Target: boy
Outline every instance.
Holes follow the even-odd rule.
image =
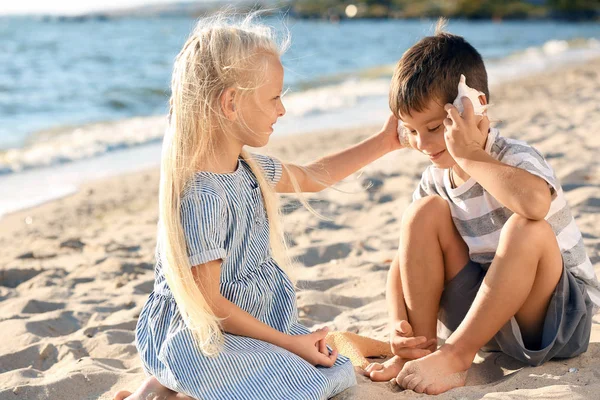
[[[382,364],[371,364],[365,371],[374,380],[388,380],[395,377],[398,385],[421,393],[436,394],[464,385],[467,372],[479,348],[499,350],[534,367],[552,358],[574,357],[588,349],[592,317],[600,303],[600,286],[582,242],[582,236],[572,217],[561,187],[552,170],[540,153],[522,141],[501,137],[496,129],[490,129],[487,116],[475,116],[472,103],[466,98],[461,99],[465,109],[462,115],[450,104],[456,96],[460,75],[465,74],[467,85],[484,93],[480,104],[486,104],[489,98],[486,70],[480,54],[461,37],[443,32],[441,23],[433,36],[424,38],[404,53],[396,67],[390,89],[390,107],[408,136],[411,147],[429,156],[433,165],[426,169],[402,220],[399,250],[388,274],[387,294],[392,326],[390,341],[395,357]],[[436,350],[436,330],[438,319],[445,344]]]

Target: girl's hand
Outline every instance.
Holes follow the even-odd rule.
[[[390,344],[393,354],[405,359],[415,359],[423,357],[430,354],[432,352],[428,348],[437,343],[437,339],[432,339],[428,340],[425,336],[414,337],[414,333],[409,322],[405,320],[402,320],[394,325],[391,330],[390,337]]]
[[[325,340],[328,330],[327,328],[323,328],[309,334],[303,335],[292,335],[286,348],[302,358],[314,366],[319,365],[326,367],[330,367],[333,366],[337,358],[338,353],[335,349],[330,355],[325,343]]]
[[[474,114],[473,105],[468,97],[462,97],[461,100],[464,106],[464,111],[462,117],[456,108],[451,104],[446,104],[444,108],[448,112],[448,117],[443,121],[445,128],[444,136],[447,148],[454,160],[458,162],[461,159],[468,159],[472,158],[472,154],[483,150],[489,129],[489,120],[486,116],[482,117]]]
[[[380,132],[380,134],[388,147],[390,151],[391,151],[403,148],[398,136],[398,119],[392,114],[390,114],[387,120],[384,124]]]

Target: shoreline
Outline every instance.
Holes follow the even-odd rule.
[[[114,151],[109,151],[92,157],[40,168],[34,168],[14,173],[0,174],[0,184],[23,177],[29,177],[32,182],[36,180],[43,180],[52,175],[76,175],[73,170],[78,169],[78,175],[81,175],[82,166],[87,166],[88,170],[92,170],[91,175],[97,174],[93,165],[113,165],[105,174],[112,177],[158,166],[160,158],[161,135],[164,130],[165,120],[164,116],[147,116],[145,117],[134,117],[116,121],[97,122],[69,128],[57,128],[46,132],[60,131],[83,130],[98,131],[111,129],[124,132],[134,129],[150,132],[150,136],[155,138],[150,142],[135,145]],[[22,208],[13,206],[20,200],[17,198],[0,200],[0,220],[13,213],[33,208],[65,196],[64,192],[77,193],[90,179],[86,177],[74,177],[69,181],[59,183],[63,185],[60,195],[54,196],[47,195],[48,198]],[[551,65],[536,75],[547,76],[590,63],[599,65],[600,56],[574,61],[569,61],[559,65]],[[319,122],[310,124],[314,129],[288,133],[291,125],[285,117],[279,124],[283,133],[277,134],[277,130],[272,140],[276,142],[297,136],[310,135],[320,131],[330,131],[336,128],[321,129],[314,128]],[[531,71],[527,74],[515,76],[509,79],[497,78],[498,82],[489,84],[492,95],[492,107],[495,101],[495,91],[503,87],[528,81],[533,78],[535,71]],[[373,128],[370,122],[372,117],[360,116],[358,123],[346,122],[350,129],[363,128]],[[126,161],[127,156],[136,159],[133,164],[141,164],[136,166]],[[318,115],[317,119],[327,120],[328,114]],[[140,158],[139,152],[151,155]],[[382,122],[386,113],[381,111]],[[41,132],[41,138],[49,134]],[[267,147],[278,147],[275,143]],[[100,178],[92,176],[91,180],[96,180]],[[120,164],[121,170],[114,170]],[[110,162],[111,158],[118,162]],[[510,60],[504,62],[509,64]]]
[[[105,119],[79,124],[54,125],[55,121],[36,119],[36,123],[47,127],[30,132],[17,130],[13,135],[9,133],[0,153],[0,184],[4,177],[24,172],[56,167],[155,144],[159,145],[164,134],[165,118],[163,114],[144,116],[125,113],[118,119],[113,119],[108,113]],[[362,124],[368,124],[376,116],[384,118],[387,107],[387,92],[395,61],[388,60],[380,64],[347,71],[343,70],[305,81],[292,79],[291,92],[286,96],[287,116],[278,122],[277,135],[300,134],[322,129],[334,129],[340,126],[349,128]],[[507,49],[501,52],[494,51],[485,60],[491,87],[534,74],[542,73],[600,57],[600,44],[595,37],[590,37],[589,33],[578,38],[550,39],[532,46]],[[163,111],[164,104],[157,109]],[[0,213],[4,209],[0,203]],[[288,72],[295,73],[292,67]]]
[[[53,399],[109,398],[118,389],[134,390],[145,377],[133,342],[136,319],[153,286],[154,254],[156,239],[159,170],[154,167],[85,183],[76,194],[2,216],[0,235],[0,329],[7,338],[0,342],[0,398]],[[290,253],[297,261],[299,288],[297,295],[300,322],[313,329],[328,326],[333,330],[353,332],[386,341],[387,311],[384,288],[390,259],[396,251],[400,221],[423,170],[431,163],[417,151],[402,150],[386,155],[345,181],[338,189],[307,195],[315,209],[329,219],[320,220],[303,208],[298,208],[293,196],[281,196],[286,230],[291,240]],[[490,115],[503,135],[528,141],[547,157],[562,185],[597,275],[600,271],[600,141],[595,128],[600,125],[600,58],[493,87]],[[479,354],[465,386],[437,397],[441,400],[458,398],[480,399],[487,395],[499,399],[521,398],[532,399],[577,395],[591,399],[600,389],[596,375],[600,365],[600,313],[595,316],[588,352],[574,359],[553,361],[537,368],[526,368],[500,355]],[[263,152],[290,162],[303,163],[355,143],[378,130],[384,121],[374,121],[367,127],[325,130],[296,136],[274,136]],[[386,383],[373,383],[359,376],[358,385],[337,398],[396,399],[421,397],[393,389]]]

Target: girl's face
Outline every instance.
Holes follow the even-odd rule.
[[[253,147],[261,147],[267,144],[273,129],[273,125],[277,122],[278,118],[283,116],[286,111],[281,99],[283,87],[283,81],[284,73],[282,65],[278,57],[271,55],[266,55],[267,60],[267,64],[265,72],[265,79],[258,88],[248,95],[242,97],[238,103],[242,123],[239,135],[240,141],[244,144]]]

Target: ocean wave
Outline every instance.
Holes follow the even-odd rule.
[[[358,105],[362,100],[366,100],[373,97],[378,97],[386,93],[389,89],[389,79],[363,80],[356,78],[338,84],[325,86],[311,89],[296,93],[291,93],[284,97],[284,101],[288,114],[297,117],[311,116],[311,115],[327,113],[336,110],[354,107]]]
[[[151,117],[139,117],[113,122],[105,122],[73,127],[65,127],[39,132],[30,137],[25,146],[0,152],[0,174],[7,174],[35,168],[46,167],[94,157],[110,152],[154,142],[161,140],[166,126],[166,116],[153,116]]]
[[[35,168],[41,168],[99,156],[106,153],[160,141],[166,126],[166,116],[132,118],[113,122],[107,122],[48,130],[30,135],[24,146],[0,152],[0,174],[8,174]],[[367,118],[385,107],[393,66],[384,65],[348,74],[339,74],[320,81],[306,82],[300,86],[305,90],[291,91],[283,97],[287,112],[285,118],[275,127],[279,134],[302,132],[316,125],[324,129],[348,124],[347,118]],[[491,83],[497,83],[541,71],[547,68],[567,63],[580,62],[593,57],[600,57],[600,42],[594,38],[565,41],[551,40],[538,47],[532,47],[503,59],[485,60]]]
[[[557,40],[546,41],[543,45],[529,48],[512,54],[510,56],[487,63],[488,74],[491,85],[523,76],[541,72],[547,69],[575,63],[580,63],[593,58],[600,57],[600,41],[594,37],[589,39]]]

